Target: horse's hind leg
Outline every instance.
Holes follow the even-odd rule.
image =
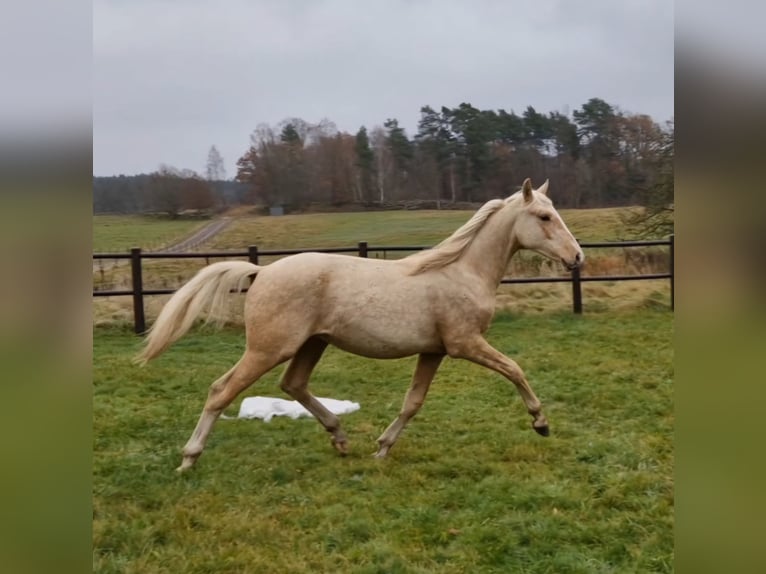
[[[188,441],[183,449],[183,460],[177,471],[183,471],[193,466],[203,450],[208,436],[214,424],[222,412],[236,397],[240,393],[268,371],[284,360],[284,358],[273,357],[254,351],[248,350],[234,367],[211,385],[206,402],[196,427]]]
[[[410,387],[405,397],[399,416],[395,419],[378,439],[379,449],[375,456],[379,458],[384,458],[397,439],[399,435],[409,421],[420,409],[425,399],[427,392],[444,355],[434,354],[420,354]]]
[[[308,391],[307,387],[311,373],[318,362],[327,345],[327,343],[318,338],[312,337],[305,342],[291,360],[281,380],[281,388],[307,409],[325,428],[332,436],[331,440],[334,447],[342,454],[347,454],[347,437],[341,428],[339,418],[322,405],[314,395]]]

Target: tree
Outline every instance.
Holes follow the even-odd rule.
[[[356,138],[346,133],[337,133],[333,136],[322,137],[312,148],[315,153],[312,156],[317,162],[314,180],[316,181],[316,188],[314,192],[314,197],[332,205],[339,205],[354,201],[356,196],[356,170],[355,166],[356,154],[355,150]]]
[[[293,123],[287,123],[282,129],[280,136],[280,141],[290,147],[295,148],[302,147],[303,143],[303,139],[297,130]]]
[[[490,144],[496,140],[498,115],[493,111],[480,111],[469,103],[461,103],[457,108],[447,111],[450,128],[455,138],[455,149],[461,174],[462,187],[467,200],[472,201],[482,200],[484,183],[489,175],[493,159]]]
[[[496,125],[497,137],[500,141],[509,145],[515,148],[524,142],[526,135],[526,129],[523,120],[512,111],[509,113],[502,109],[497,112],[497,120]]]
[[[598,98],[592,98],[579,109],[574,112],[573,116],[578,128],[578,135],[584,158],[590,171],[590,184],[583,192],[583,200],[587,206],[602,206],[620,204],[619,200],[624,194],[624,167],[619,160],[618,113],[610,104]]]
[[[355,137],[355,165],[357,172],[356,177],[357,183],[356,201],[365,202],[372,200],[373,192],[374,155],[367,132],[366,127],[361,126],[358,131]]]
[[[210,148],[208,155],[205,174],[210,187],[214,192],[220,205],[226,205],[227,201],[225,196],[223,182],[226,178],[226,171],[224,165],[223,159],[215,145]]]
[[[220,154],[215,145],[212,145],[209,151],[206,166],[206,176],[207,180],[212,182],[217,181],[222,181],[226,179],[226,173],[222,156]]]
[[[178,169],[169,165],[161,164],[158,170],[151,175],[150,199],[153,210],[166,214],[173,219],[177,218],[186,209],[205,210],[212,208],[215,203],[213,194],[207,182],[194,171],[186,169]]]
[[[580,149],[580,143],[577,131],[577,126],[571,122],[567,116],[557,112],[552,112],[549,116],[548,120],[557,156],[563,155],[567,155],[575,160],[579,157]]]
[[[387,202],[410,199],[483,201],[513,192],[527,176],[538,182],[549,178],[561,207],[601,207],[645,203],[661,177],[660,128],[646,115],[626,115],[600,98],[591,98],[571,115],[557,112],[543,113],[528,105],[520,115],[512,111],[479,109],[465,101],[455,108],[422,106],[416,134],[412,140],[394,117],[368,131],[363,125],[354,135],[340,131],[326,118],[315,124],[289,117],[273,127],[261,124],[253,133],[249,149],[237,161],[237,181],[248,183],[254,197],[268,204],[279,203],[288,207],[310,202],[339,205],[350,202]],[[100,193],[99,202],[117,203]]]
[[[248,184],[250,188],[249,197],[251,201],[264,203],[268,205],[283,203],[279,178],[281,174],[279,144],[271,127],[266,124],[259,124],[250,136],[250,146],[243,156],[238,159],[237,163],[238,169],[236,177],[237,181]]]
[[[279,168],[281,172],[279,179],[280,183],[280,194],[283,199],[283,203],[290,207],[298,208],[308,201],[309,197],[308,174],[304,142],[309,129],[307,122],[298,123],[298,127],[305,126],[301,130],[305,135],[300,134],[294,122],[290,121],[283,126],[280,136],[281,145],[277,149],[279,160]]]
[[[430,173],[432,177],[420,177],[421,186],[432,188],[438,202],[446,189],[452,202],[456,202],[456,179],[454,166],[455,160],[455,139],[451,131],[447,114],[449,110],[443,106],[440,114],[429,106],[423,106],[420,111],[421,115],[415,140],[422,151],[424,156],[419,164]]]
[[[388,135],[385,129],[377,125],[372,131],[371,136],[371,141],[375,162],[375,173],[377,177],[376,183],[378,194],[378,203],[383,204],[386,200],[393,184],[395,165],[394,159],[390,148],[388,144]]]
[[[635,215],[627,218],[626,222],[630,230],[639,237],[664,237],[674,232],[674,120],[670,120],[661,132],[656,162],[653,167],[655,178],[653,183],[643,194],[643,210]]]
[[[389,148],[394,167],[394,171],[392,181],[394,193],[399,197],[404,197],[407,193],[407,186],[409,181],[411,164],[413,157],[413,146],[406,134],[405,129],[399,126],[397,119],[389,119],[384,123],[384,127],[387,131],[387,147]]]
[[[540,151],[544,153],[548,153],[548,142],[553,138],[553,130],[549,118],[546,116],[537,112],[532,106],[528,106],[523,115],[523,123],[526,141]]]
[[[616,115],[615,109],[605,101],[598,98],[592,98],[584,104],[580,110],[574,111],[573,115],[574,119],[578,126],[578,135],[583,138],[585,145],[591,144],[594,140],[606,141],[609,139],[611,125]]]
[[[162,163],[158,170],[152,174],[152,183],[151,190],[152,206],[153,210],[166,214],[173,219],[177,218],[182,208],[182,200],[180,184],[180,172],[175,168]]]

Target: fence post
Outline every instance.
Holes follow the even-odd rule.
[[[141,248],[133,248],[130,250],[131,258],[132,282],[134,321],[134,333],[141,335],[146,331],[143,296],[142,273],[141,252]]]
[[[358,243],[359,258],[360,257],[367,258],[368,256],[368,244],[366,241],[362,241]]]
[[[674,234],[671,234],[669,239],[670,241],[669,245],[670,255],[670,267],[669,271],[670,277],[670,292],[671,310],[674,310]]]
[[[573,269],[571,273],[572,275],[573,310],[575,314],[582,314],[582,297],[580,275],[580,270],[579,266]]]
[[[258,266],[259,260],[258,246],[253,245],[249,245],[248,251],[249,261],[254,264]]]

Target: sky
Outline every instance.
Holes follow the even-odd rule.
[[[661,123],[674,117],[673,3],[667,0],[537,0],[533,2],[508,0],[95,0],[93,11],[93,175],[150,173],[162,163],[203,173],[210,147],[215,145],[223,157],[228,179],[236,176],[236,162],[248,148],[250,135],[261,122],[273,125],[294,116],[315,124],[326,117],[341,130],[354,133],[363,125],[370,129],[395,117],[411,137],[415,133],[422,105],[455,107],[466,101],[478,108],[523,112],[530,104],[539,112],[572,112],[596,96],[626,112],[648,114]]]

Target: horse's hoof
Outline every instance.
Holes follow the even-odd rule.
[[[177,469],[176,467],[176,472],[181,473],[186,471],[194,466],[202,451],[188,455],[184,454],[181,465]]]
[[[534,430],[539,434],[544,437],[548,437],[550,433],[548,425],[543,426],[539,427],[536,427],[533,425]]]
[[[348,453],[348,444],[346,440],[338,440],[332,439],[331,441],[333,446],[338,452],[342,456],[346,456]]]

